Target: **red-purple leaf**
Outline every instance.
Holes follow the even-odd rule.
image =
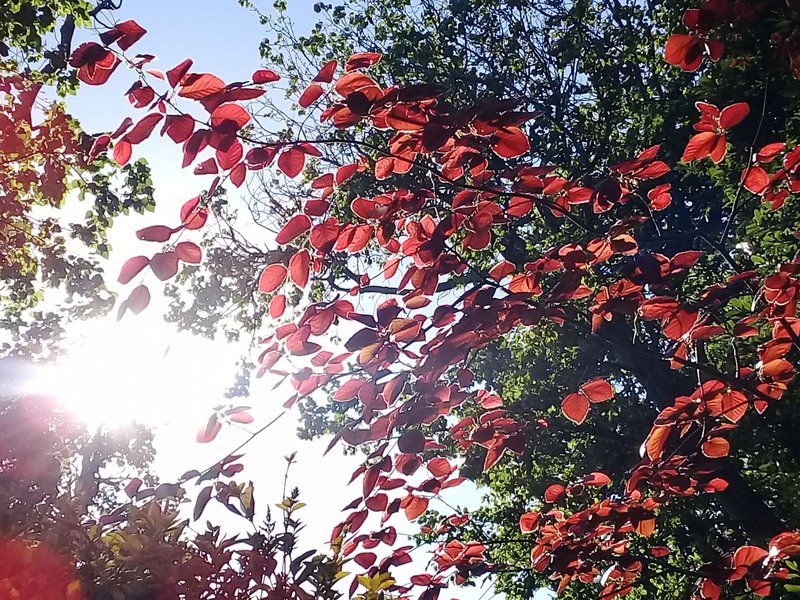
[[[423,433],[416,429],[406,429],[401,435],[398,441],[398,447],[402,453],[415,454],[421,452],[425,446],[425,437]]]
[[[258,287],[259,291],[266,293],[270,293],[276,290],[282,284],[286,277],[287,273],[287,269],[283,264],[276,263],[266,267],[262,273],[259,280]]]
[[[181,241],[175,247],[175,253],[180,260],[187,263],[198,264],[201,262],[202,252],[199,246],[193,242],[187,241]]]
[[[293,241],[298,237],[311,229],[311,222],[308,216],[302,213],[292,216],[277,235],[276,238],[276,243],[283,245]]]
[[[291,280],[300,288],[305,288],[309,280],[311,259],[310,254],[307,250],[302,250],[291,257],[289,264],[289,269]]]
[[[583,423],[588,413],[590,404],[587,397],[580,393],[572,393],[565,397],[562,403],[562,410],[565,416],[570,420],[579,425]]]
[[[173,229],[163,225],[154,225],[141,229],[136,232],[136,235],[139,240],[154,242],[165,242],[169,240],[173,233]]]
[[[292,147],[282,152],[278,159],[278,166],[281,171],[289,177],[292,178],[296,177],[303,169],[305,162],[305,153],[300,149],[296,147]]]
[[[276,294],[271,300],[269,306],[269,312],[271,318],[276,319],[280,317],[284,314],[286,307],[286,299],[285,295],[281,294]]]
[[[261,69],[254,72],[251,79],[252,79],[253,83],[260,84],[264,84],[274,82],[280,80],[280,76],[272,70],[265,69]]]
[[[114,161],[120,166],[124,166],[128,163],[132,155],[132,144],[123,138],[114,143],[113,154]]]
[[[209,420],[205,426],[201,428],[197,435],[196,440],[199,443],[208,443],[214,440],[221,429],[221,425],[215,413]]]
[[[324,90],[318,83],[312,83],[305,89],[298,100],[298,104],[305,109],[318,100],[324,94]]]
[[[149,264],[150,260],[144,256],[136,256],[128,259],[123,265],[118,278],[118,282],[122,284],[127,284]]]
[[[191,74],[183,78],[182,82],[182,86],[178,94],[179,96],[192,99],[201,100],[217,93],[224,91],[225,87],[225,83],[219,78],[211,74],[205,73],[200,74]]]
[[[176,252],[172,251],[156,253],[151,259],[150,264],[151,269],[158,278],[163,281],[171,278],[178,272],[178,256]]]

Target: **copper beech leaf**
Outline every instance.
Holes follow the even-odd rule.
[[[305,109],[318,100],[324,94],[324,90],[318,83],[312,83],[305,89],[298,100],[298,104]]]
[[[209,443],[215,439],[221,429],[221,423],[216,414],[211,416],[206,424],[198,432],[196,439],[197,443]]]
[[[272,70],[265,69],[261,69],[254,72],[251,78],[254,83],[258,84],[262,84],[274,82],[280,80],[280,76]]]
[[[277,235],[275,241],[279,244],[283,245],[291,242],[301,235],[307,232],[311,229],[311,221],[307,215],[301,213],[291,217]]]
[[[136,256],[128,259],[123,265],[118,278],[118,282],[122,284],[127,284],[151,262],[146,256]]]
[[[278,167],[284,174],[291,178],[293,178],[300,174],[305,163],[305,153],[299,147],[292,147],[283,151],[278,158]]]
[[[276,263],[268,266],[263,270],[258,283],[258,288],[261,293],[270,293],[274,291],[283,284],[287,274],[287,269],[284,265]]]
[[[196,264],[200,264],[202,257],[202,251],[198,245],[190,241],[182,241],[176,244],[174,249],[175,253],[180,260],[187,263]]]
[[[305,249],[292,256],[289,262],[289,272],[292,282],[300,288],[305,288],[308,283],[310,275],[311,254]]]
[[[586,396],[580,393],[573,393],[566,396],[562,402],[562,410],[565,416],[570,420],[579,425],[583,423],[589,411],[590,402]]]
[[[284,314],[286,307],[286,298],[284,294],[276,294],[271,300],[269,305],[269,309],[270,317],[274,319],[280,318]]]
[[[174,251],[167,251],[155,254],[151,259],[150,264],[151,269],[158,278],[163,281],[171,278],[178,272],[179,260],[177,253]]]
[[[186,75],[181,82],[181,88],[177,95],[183,97],[197,100],[201,100],[217,93],[222,92],[225,88],[225,84],[220,78],[208,73]]]

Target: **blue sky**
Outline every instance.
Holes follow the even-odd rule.
[[[97,370],[98,360],[103,374],[95,379],[95,389],[85,390],[80,368],[73,368],[75,402],[93,399],[92,411],[112,414],[149,413],[156,432],[157,470],[166,480],[190,469],[215,461],[248,436],[245,431],[227,430],[212,445],[198,446],[193,436],[232,379],[236,359],[245,348],[217,340],[203,340],[176,331],[161,319],[157,300],[152,310],[118,324],[112,319],[83,325],[77,334],[75,365]],[[113,16],[116,20],[135,19],[149,31],[133,50],[158,55],[154,68],[168,69],[186,58],[193,58],[195,72],[212,72],[227,81],[246,80],[255,69],[272,66],[260,63],[258,48],[264,33],[256,15],[233,0],[127,0]],[[305,538],[310,545],[325,539],[341,510],[358,492],[343,485],[357,465],[356,457],[345,457],[337,449],[322,459],[325,442],[307,443],[295,439],[294,415],[289,415],[249,446],[245,475],[254,479],[260,505],[279,501],[277,485],[284,464],[282,456],[297,449],[299,461],[292,477],[307,505],[305,518],[309,524]],[[156,252],[154,245],[135,240],[134,230],[151,224],[175,224],[180,206],[207,186],[207,181],[180,169],[180,151],[171,143],[155,136],[134,150],[134,158],[145,155],[152,166],[158,208],[154,214],[126,217],[111,237],[113,252],[108,264],[109,281],[113,279],[122,261],[129,256]],[[83,86],[77,96],[68,100],[68,108],[88,132],[113,131],[125,115],[136,118],[144,113],[132,109],[123,95],[133,79],[120,68],[106,85],[96,88]],[[255,382],[252,401],[257,426],[275,416],[288,392],[270,390],[271,382]],[[288,0],[298,32],[306,31],[314,24],[313,0]],[[458,494],[456,502],[475,505],[481,497],[472,487]],[[452,590],[460,599],[479,598],[484,591]],[[271,11],[271,0],[260,3],[262,11]],[[398,522],[398,529],[408,531],[409,525]],[[158,285],[153,286],[153,295],[158,297]]]

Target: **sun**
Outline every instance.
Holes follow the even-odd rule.
[[[53,395],[75,418],[90,427],[108,426],[115,427],[132,423],[155,424],[164,417],[160,405],[166,400],[163,376],[163,342],[148,327],[104,321],[82,324],[80,333],[66,345],[63,361],[42,369],[34,382],[37,391]]]
[[[26,391],[51,395],[76,419],[91,428],[104,427],[112,428],[137,423],[152,427],[191,423],[198,428],[206,422],[214,406],[232,402],[224,396],[232,384],[238,371],[237,362],[248,349],[222,338],[210,340],[182,331],[154,311],[117,322],[113,317],[80,323],[68,335],[61,358],[56,364],[38,369],[25,385]]]

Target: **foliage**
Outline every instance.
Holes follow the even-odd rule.
[[[275,524],[267,510],[265,519],[255,520],[256,503],[251,482],[237,482],[235,476],[243,469],[236,456],[229,456],[202,472],[186,473],[179,483],[158,483],[149,475],[144,480],[133,476],[147,468],[151,452],[149,436],[145,431],[98,432],[90,436],[66,416],[50,398],[32,396],[5,396],[0,405],[0,496],[4,508],[0,524],[0,589],[6,598],[53,599],[238,598],[271,597],[333,598],[330,591],[335,565],[312,551],[297,555],[297,534],[302,526],[297,514],[302,507],[295,491],[284,490],[286,498],[278,505],[282,523]],[[218,502],[241,520],[241,534],[227,535],[209,519],[204,529],[191,533],[186,515],[187,489],[198,499],[193,518],[198,521],[209,501]],[[126,468],[110,477],[110,468],[121,463]],[[136,440],[143,441],[143,456],[135,448]],[[120,500],[120,482],[124,482],[124,500]],[[299,587],[302,583],[309,591],[305,596]]]
[[[75,25],[85,24],[103,6],[93,7],[81,0],[46,1],[38,2],[11,2],[0,8],[1,48],[10,58],[0,63],[0,280],[0,311],[4,332],[2,355],[54,358],[67,320],[100,316],[113,307],[114,297],[105,288],[100,260],[109,255],[108,233],[115,217],[133,211],[153,210],[152,186],[146,162],[139,161],[120,170],[108,159],[97,160],[91,151],[92,140],[66,112],[62,104],[47,98],[43,83],[57,84],[62,92],[74,89],[75,72],[67,66]],[[90,201],[82,218],[76,211],[76,198]],[[48,38],[58,26],[60,34],[58,46],[51,49]]]
[[[333,582],[345,577],[352,598],[437,598],[443,589],[489,576],[519,598],[551,580],[567,595],[719,598],[747,594],[782,596],[797,590],[800,534],[795,492],[798,457],[795,372],[800,340],[796,193],[800,188],[800,155],[793,109],[797,88],[797,7],[792,3],[709,0],[699,8],[613,3],[525,4],[452,2],[448,13],[435,13],[435,3],[370,3],[362,12],[332,9],[335,37],[301,42],[318,48],[348,44],[348,19],[379,41],[403,43],[387,61],[376,46],[346,57],[331,56],[297,87],[298,105],[322,123],[309,130],[302,115],[276,134],[258,130],[245,103],[263,98],[279,76],[267,68],[231,85],[185,61],[164,72],[152,68],[152,55],[126,53],[146,32],[133,20],[117,24],[74,51],[69,62],[86,85],[103,85],[122,66],[135,74],[128,99],[146,114],[96,138],[94,148],[124,166],[156,128],[178,145],[186,165],[212,180],[204,193],[185,202],[172,223],[148,226],[136,235],[161,246],[152,255],[129,258],[118,277],[132,289],[120,306],[120,317],[147,309],[151,297],[149,275],[167,281],[204,260],[202,245],[187,239],[236,218],[220,199],[223,185],[243,186],[252,172],[296,181],[305,194],[277,196],[275,251],[238,241],[251,273],[227,273],[253,307],[252,324],[263,324],[258,373],[292,385],[286,408],[305,401],[311,418],[338,425],[332,443],[363,451],[364,462],[353,475],[361,488],[332,533],[330,558],[289,560],[278,574],[273,554],[294,549],[296,497],[287,495],[282,536],[269,525],[247,539],[222,540],[214,530],[188,541],[171,511],[182,487],[128,488],[132,500],[101,522],[123,530],[93,549],[124,555],[144,521],[158,524],[143,537],[158,546],[120,566],[119,579],[152,572],[146,557],[156,556],[165,574],[164,594],[202,597],[221,582],[228,597],[334,597]],[[253,524],[252,487],[223,480],[239,473],[238,457],[228,457],[207,471],[189,473],[178,483],[223,478],[199,491],[193,518],[198,521],[212,497]],[[470,22],[478,29],[443,37],[425,49],[462,77],[406,81],[408,64],[425,65],[408,46],[426,28]],[[491,503],[475,513],[430,514],[431,501],[468,478],[489,485]],[[417,543],[433,546],[432,568],[401,582],[397,568],[410,562],[415,543],[398,542],[397,513],[425,523]],[[225,424],[253,421],[244,406],[220,406],[198,434],[198,443],[211,443]],[[491,45],[469,69],[450,40]],[[539,61],[526,84],[547,97],[516,96],[530,56]],[[477,37],[482,16],[501,34]],[[510,58],[501,78],[490,67],[498,56]],[[469,88],[464,82],[487,74],[485,86]],[[325,394],[333,408],[319,408]]]

